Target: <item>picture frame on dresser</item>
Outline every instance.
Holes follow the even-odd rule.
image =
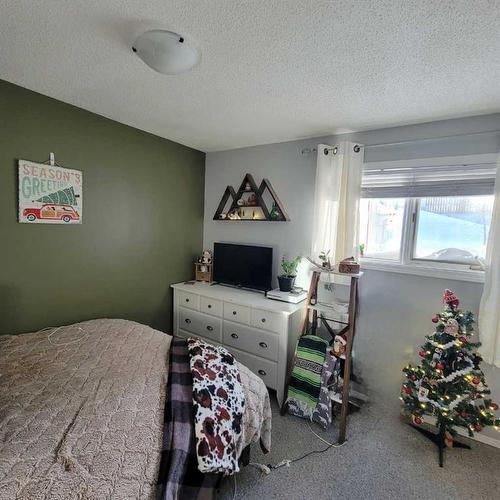
[[[174,292],[173,325],[174,335],[182,337],[198,336],[215,345],[222,345],[230,351],[238,361],[244,364],[262,379],[268,388],[275,390],[279,406],[283,404],[285,397],[285,387],[287,372],[292,361],[297,340],[299,335],[302,305],[269,300],[263,294],[245,290],[231,288],[220,285],[211,285],[201,282],[191,284],[179,283],[172,285]]]

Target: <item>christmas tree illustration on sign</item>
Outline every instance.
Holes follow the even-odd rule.
[[[18,169],[19,188],[18,192],[19,200],[19,223],[65,224],[81,224],[83,211],[83,195],[82,191],[83,181],[82,171],[65,168],[58,166],[32,162],[24,160],[19,160]]]

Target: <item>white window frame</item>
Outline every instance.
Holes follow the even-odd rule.
[[[484,283],[484,271],[473,269],[467,264],[461,264],[415,259],[413,257],[416,244],[416,235],[418,211],[418,198],[407,198],[405,204],[399,261],[364,256],[360,260],[363,269],[391,272],[457,280]],[[471,162],[496,164],[497,154],[479,154],[453,157],[445,157],[396,161],[390,161],[371,163],[371,168],[389,168],[397,165],[401,167],[415,167],[416,165],[437,166],[445,164],[457,164]]]

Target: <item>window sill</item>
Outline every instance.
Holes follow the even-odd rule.
[[[372,270],[397,273],[414,275],[437,278],[480,283],[484,283],[484,272],[476,270],[449,268],[430,265],[391,263],[393,262],[360,259],[362,270]]]

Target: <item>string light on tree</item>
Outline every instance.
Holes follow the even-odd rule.
[[[438,435],[424,430],[420,430],[438,444],[440,452],[440,465],[442,466],[444,447],[461,446],[455,439],[457,426],[466,429],[470,437],[475,432],[481,432],[486,426],[493,426],[498,429],[500,422],[493,412],[498,410],[498,403],[491,401],[490,394],[484,375],[479,366],[482,359],[477,352],[480,343],[472,340],[474,333],[474,317],[471,312],[458,309],[459,300],[451,290],[445,290],[443,297],[443,310],[431,319],[435,328],[435,332],[425,337],[426,341],[419,351],[421,366],[408,365],[403,370],[406,379],[402,387],[401,396],[403,412],[409,416],[414,425],[419,426],[425,422],[425,415],[437,418]]]

